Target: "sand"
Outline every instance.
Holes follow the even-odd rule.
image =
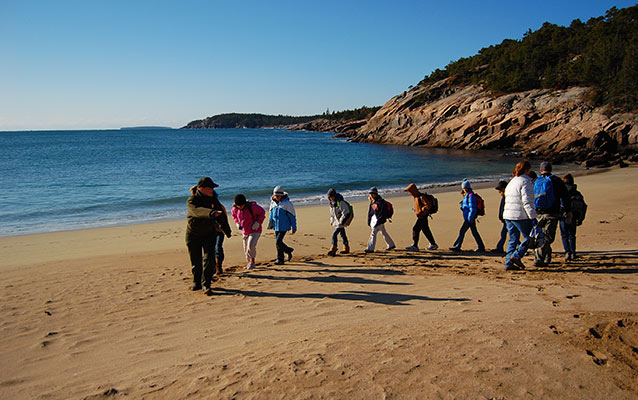
[[[392,398],[578,399],[599,398],[632,399],[638,397],[638,223],[636,210],[638,168],[632,167],[576,178],[589,207],[587,219],[578,231],[579,260],[564,263],[560,238],[554,244],[554,263],[547,269],[535,269],[529,256],[523,260],[529,266],[526,271],[505,272],[499,255],[448,252],[461,224],[458,190],[437,194],[441,209],[429,223],[441,249],[429,252],[381,251],[367,255],[362,252],[370,231],[365,225],[367,203],[355,203],[355,219],[348,231],[354,253],[348,256],[326,257],[331,233],[327,206],[299,208],[299,233],[287,238],[296,257],[283,267],[274,265],[274,234],[264,233],[258,247],[258,269],[246,272],[239,234],[225,241],[227,274],[215,284],[215,296],[187,291],[192,279],[184,239],[185,221],[0,238],[0,399],[81,399],[120,398],[149,399]],[[388,230],[400,249],[411,244],[412,200],[407,196],[391,199],[396,211]],[[494,188],[478,190],[486,201],[487,213],[478,226],[488,248],[495,246],[501,226],[496,216],[499,198]],[[469,250],[477,247],[468,232],[463,248]]]

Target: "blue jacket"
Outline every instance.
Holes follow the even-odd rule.
[[[461,204],[461,209],[463,212],[463,217],[465,221],[472,222],[477,218],[478,206],[478,200],[471,189],[464,197],[460,204]]]
[[[269,226],[272,226],[276,232],[284,231],[297,230],[296,214],[293,205],[287,196],[284,196],[279,203],[275,200],[271,201],[269,220]]]

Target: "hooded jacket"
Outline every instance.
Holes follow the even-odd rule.
[[[415,184],[410,184],[405,190],[411,194],[414,198],[414,205],[413,209],[417,217],[421,217],[428,216],[430,212],[428,204],[424,201],[422,197],[425,193],[420,192]]]
[[[230,237],[231,231],[225,208],[219,201],[216,195],[211,197],[204,195],[200,190],[195,190],[187,201],[187,235],[206,236],[218,232],[223,232],[226,236]],[[216,211],[222,211],[221,215],[215,216]]]
[[[332,227],[337,228],[342,228],[346,226],[344,224],[350,214],[350,209],[346,204],[342,195],[337,192],[335,196],[335,201],[330,201],[330,222]]]
[[[503,219],[510,220],[522,220],[533,219],[538,216],[534,207],[534,193],[531,179],[526,175],[521,175],[523,176],[514,177],[508,184],[505,190],[505,204],[503,214]]]
[[[243,209],[240,209],[234,205],[231,212],[234,222],[241,226],[242,232],[245,235],[249,235],[253,233],[262,233],[262,224],[265,218],[265,210],[255,202],[247,202]],[[254,222],[259,222],[259,227],[255,230],[251,229]]]
[[[478,209],[478,201],[471,188],[466,194],[461,202],[461,209],[463,213],[463,217],[465,221],[470,222],[470,223],[475,221],[477,217]]]
[[[272,223],[273,228],[276,232],[293,230],[296,231],[297,229],[296,213],[294,207],[287,194],[285,194],[278,202],[274,196],[271,200],[269,216],[269,227]]]
[[[386,214],[387,205],[384,199],[378,194],[376,198],[373,202],[370,202],[367,222],[368,226],[372,227],[371,222],[373,216],[375,216],[377,221],[375,226],[383,224],[387,221]]]

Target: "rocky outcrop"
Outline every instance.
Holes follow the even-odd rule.
[[[359,129],[365,125],[367,121],[365,119],[353,121],[335,120],[330,120],[322,118],[320,119],[316,119],[309,122],[285,126],[285,128],[291,130],[304,130],[318,132],[336,132],[342,134],[336,136],[343,136],[347,137],[356,134],[358,129]]]
[[[638,113],[628,113],[608,115],[605,108],[592,108],[583,99],[589,93],[589,88],[577,87],[564,90],[535,90],[518,93],[496,95],[477,85],[451,85],[447,79],[425,86],[418,86],[391,99],[367,122],[348,135],[352,141],[400,144],[404,145],[466,149],[504,149],[522,152],[525,156],[550,158],[557,162],[566,161],[581,161],[587,166],[599,166],[617,162],[621,158],[637,161],[638,137]]]

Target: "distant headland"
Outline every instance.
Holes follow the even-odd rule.
[[[120,130],[148,130],[167,129],[175,129],[171,127],[159,126],[138,126],[136,127],[121,127]]]

